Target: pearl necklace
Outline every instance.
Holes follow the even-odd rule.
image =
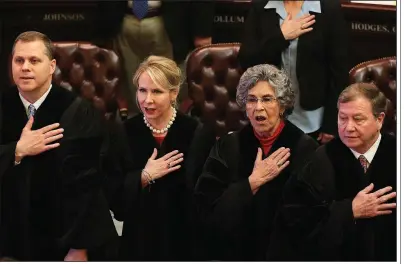
[[[143,117],[144,121],[144,122],[149,129],[154,133],[161,134],[166,133],[173,123],[176,117],[177,112],[175,108],[171,108],[173,109],[173,114],[171,118],[166,127],[160,130],[154,128],[147,120],[145,116]]]

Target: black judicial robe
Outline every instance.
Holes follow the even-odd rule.
[[[178,113],[161,146],[157,143],[148,127],[144,124],[143,115],[138,115],[125,122],[125,128],[133,162],[131,170],[127,174],[121,188],[116,191],[116,196],[111,203],[115,218],[124,222],[121,246],[121,256],[123,260],[136,261],[153,261],[193,260],[200,257],[199,250],[195,249],[197,225],[194,219],[195,215],[193,201],[193,188],[211,147],[215,141],[215,136],[212,130],[205,126],[200,125],[198,121],[188,116]],[[153,151],[153,147],[158,149],[157,159],[174,150],[178,150],[184,154],[184,160],[181,164],[182,168],[159,179],[153,184],[142,189],[141,184],[141,173]]]
[[[290,122],[285,121],[285,126],[273,145],[268,156],[281,147],[291,148],[290,164],[273,180],[265,184],[253,195],[248,179],[252,172],[258,148],[260,144],[254,134],[252,126],[248,125],[239,131],[222,137],[217,142],[213,148],[205,164],[203,172],[198,181],[195,189],[196,201],[198,205],[200,216],[204,224],[205,231],[210,249],[211,258],[215,260],[248,261],[256,261],[265,260],[265,256],[272,230],[272,223],[277,211],[282,191],[292,172],[302,167],[309,156],[317,147],[317,143]]]
[[[301,260],[342,261],[396,261],[396,233],[397,227],[396,210],[393,210],[393,214],[366,219],[353,220],[352,201],[358,192],[374,182],[374,191],[390,185],[396,192],[396,138],[388,134],[382,134],[380,145],[366,173],[364,173],[360,163],[349,149],[337,138],[325,145],[320,147],[294,183],[289,186],[285,192],[285,205],[282,210],[282,220],[285,230],[283,237],[289,236],[290,240],[297,242],[294,246],[304,253]]]
[[[2,178],[2,176],[7,169],[9,167],[10,167],[15,157],[8,154],[11,153],[15,150],[16,144],[7,144],[9,145],[4,144],[0,144],[0,181]],[[2,113],[0,110],[0,137],[1,139],[2,123]],[[2,100],[2,93],[0,93],[0,103]],[[0,221],[1,219],[1,212],[0,214]],[[1,201],[1,195],[0,197],[0,203]]]
[[[28,119],[16,87],[4,92],[0,103],[1,122],[0,157],[1,214],[0,237],[0,254],[20,260],[50,260],[55,261],[62,260],[70,248],[91,250],[100,247],[110,239],[116,235],[112,220],[109,214],[107,202],[101,190],[102,179],[99,168],[100,164],[100,150],[102,139],[102,123],[101,115],[85,100],[77,99],[75,94],[63,88],[53,85],[50,92],[35,114],[33,129],[37,129],[58,121],[64,129],[64,136],[60,141],[60,147],[35,156],[25,157],[20,165],[14,166],[14,155],[16,144]]]

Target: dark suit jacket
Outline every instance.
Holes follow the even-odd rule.
[[[345,88],[348,83],[347,48],[347,30],[341,9],[339,0],[321,0],[321,14],[315,13],[315,23],[312,31],[299,37],[297,55],[297,62],[296,69],[300,92],[300,104],[304,110],[313,110],[324,105],[325,111],[321,131],[336,134],[337,99],[340,92]],[[263,9],[268,1],[257,1],[252,6],[245,24],[245,32],[239,54],[239,62],[244,69],[259,64],[272,64],[280,68],[282,51],[286,49],[290,42],[284,39],[279,23],[280,18],[275,9]]]
[[[195,36],[208,37],[212,36],[214,11],[214,1],[204,1],[193,0],[189,1],[162,1],[161,11],[167,33],[173,46],[174,61],[181,62],[186,58],[187,54],[195,48],[193,42]],[[123,19],[128,8],[127,1],[99,1],[98,6],[98,26],[96,34],[99,39],[114,37],[120,31]]]
[[[290,242],[287,247],[294,246],[288,253],[282,255],[288,260],[352,261],[396,261],[397,214],[395,209],[391,215],[383,215],[367,219],[353,219],[352,202],[357,193],[362,190],[371,183],[374,183],[374,191],[389,186],[393,186],[393,191],[397,191],[396,156],[396,138],[388,134],[382,134],[382,139],[375,155],[366,173],[364,173],[360,163],[349,149],[337,138],[325,145],[318,148],[308,164],[295,179],[285,190],[284,197],[285,201],[277,230],[285,232],[279,236],[284,238],[288,237]],[[270,255],[276,256],[287,249],[278,243],[279,252],[272,251]],[[299,260],[297,252],[304,253]]]
[[[239,261],[260,261],[265,260],[265,253],[267,249],[272,229],[273,220],[277,211],[283,187],[288,180],[292,172],[302,167],[309,156],[317,147],[317,143],[290,122],[286,122],[285,126],[273,145],[268,156],[281,147],[291,148],[290,164],[273,180],[261,186],[257,193],[253,195],[248,179],[253,170],[256,154],[260,144],[254,134],[252,126],[249,125],[238,131],[220,138],[212,149],[204,167],[203,173],[198,180],[195,190],[197,204],[206,237],[205,246],[210,247],[210,256],[212,260]]]

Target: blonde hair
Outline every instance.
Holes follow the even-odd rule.
[[[169,91],[179,91],[180,87],[182,83],[182,77],[181,70],[176,63],[172,60],[165,57],[152,55],[142,62],[135,73],[132,82],[138,90],[138,84],[141,73],[142,74],[146,71],[154,83],[164,89],[166,89]],[[173,106],[177,108],[177,103],[173,101]]]

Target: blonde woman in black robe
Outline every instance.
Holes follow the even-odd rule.
[[[124,221],[121,245],[121,259],[129,261],[169,261],[192,260],[196,258],[193,245],[194,217],[192,194],[195,181],[210,149],[215,140],[215,134],[191,117],[179,113],[176,109],[176,102],[181,82],[181,71],[174,61],[163,57],[155,56],[149,56],[140,66],[134,75],[133,82],[136,87],[136,100],[142,113],[128,120],[124,124],[133,164],[128,170],[125,179],[116,195],[111,207],[116,219]]]

